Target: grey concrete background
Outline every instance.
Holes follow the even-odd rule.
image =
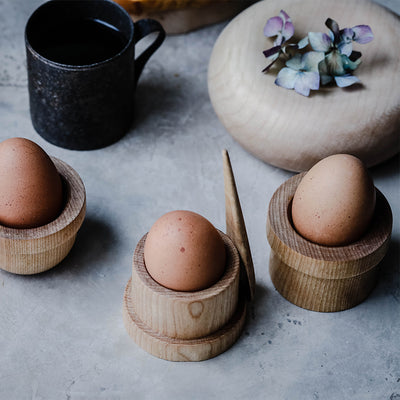
[[[214,42],[225,25],[220,24],[185,35],[169,37],[147,66],[140,81],[137,94],[137,119],[131,131],[116,144],[98,151],[80,152],[61,149],[42,140],[32,128],[29,113],[23,32],[26,20],[42,0],[0,0],[0,140],[19,135],[34,140],[50,154],[65,160],[79,172],[87,188],[87,217],[71,253],[59,266],[41,275],[24,277],[0,271],[0,398],[5,399],[211,399],[305,399],[400,400],[400,288],[399,282],[400,214],[399,156],[371,170],[376,185],[388,198],[394,214],[393,238],[377,287],[364,303],[348,311],[325,314],[306,311],[291,304],[281,297],[273,287],[268,274],[269,247],[266,240],[265,227],[267,207],[273,191],[292,174],[262,163],[247,153],[227,134],[214,113],[207,94],[207,65]],[[256,269],[257,295],[242,336],[230,350],[214,359],[199,363],[173,363],[160,360],[144,352],[128,337],[122,322],[121,307],[124,288],[130,276],[132,254],[136,243],[158,217],[172,209],[188,209],[202,214],[218,228],[225,230],[221,148],[229,149],[241,199]],[[400,14],[400,0],[380,0],[384,4]]]

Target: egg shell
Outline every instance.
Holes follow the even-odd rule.
[[[334,246],[345,245],[356,241],[365,233],[374,213],[376,198],[375,188],[372,180],[362,162],[356,157],[345,154],[337,154],[326,158],[314,165],[303,178],[296,190],[292,204],[292,214],[293,224],[298,233],[308,240],[321,245]]]
[[[178,210],[167,213],[157,220],[148,233],[144,249],[144,259],[147,270],[152,278],[161,285],[167,288],[178,291],[196,291],[208,288],[218,281],[223,274],[225,269],[226,254],[224,243],[219,233],[208,220],[196,213]]]
[[[54,164],[42,148],[30,140],[23,138],[11,138],[0,143],[0,224],[13,228],[34,228],[47,224],[56,218],[62,210],[63,200],[62,182]]]

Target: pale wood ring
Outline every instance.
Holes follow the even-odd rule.
[[[158,333],[152,330],[138,318],[134,311],[133,302],[131,294],[131,278],[125,288],[123,303],[123,320],[128,333],[133,340],[143,349],[154,356],[170,361],[203,361],[214,357],[222,353],[231,347],[238,339],[243,329],[246,317],[246,302],[243,296],[240,297],[236,311],[229,322],[219,330],[205,337],[196,339],[175,339]]]

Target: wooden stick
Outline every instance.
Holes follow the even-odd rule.
[[[228,152],[224,149],[222,153],[223,157],[223,165],[225,189],[226,224],[227,235],[231,238],[238,250],[244,269],[242,276],[242,280],[245,284],[248,296],[250,300],[254,300],[255,284],[255,278],[254,267],[252,258],[246,229],[242,211],[230,160]]]

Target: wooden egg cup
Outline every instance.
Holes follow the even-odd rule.
[[[269,206],[267,225],[267,235],[271,248],[269,267],[271,279],[275,287],[283,297],[296,305],[310,310],[324,312],[341,311],[355,306],[364,300],[372,290],[376,283],[378,272],[378,265],[386,253],[389,245],[392,227],[392,215],[390,207],[382,193],[377,190],[377,200],[375,214],[368,230],[361,239],[349,245],[333,247],[315,244],[305,239],[296,232],[291,221],[291,203],[297,187],[305,173],[293,177],[280,186],[273,196]]]
[[[23,275],[36,274],[47,270],[58,264],[67,256],[73,245],[78,231],[84,219],[86,207],[85,189],[82,180],[74,169],[64,162],[54,157],[50,157],[63,181],[63,186],[65,206],[60,215],[53,221],[45,225],[36,228],[22,229],[11,228],[0,225],[0,268],[9,272]]]
[[[222,278],[215,284],[209,288],[195,292],[179,292],[168,289],[160,285],[150,277],[147,271],[144,260],[144,246],[147,234],[139,241],[134,254],[132,276],[125,289],[123,304],[123,318],[127,331],[137,344],[149,353],[166,360],[173,361],[201,361],[214,357],[228,349],[239,337],[245,322],[246,306],[244,297],[239,295],[240,260],[237,249],[227,235],[220,232],[224,242],[227,254],[226,269]]]
[[[132,277],[126,287],[123,300],[123,320],[128,333],[138,345],[151,354],[168,361],[200,361],[209,359],[218,355],[233,345],[239,337],[244,327],[247,307],[246,300],[253,300],[255,289],[255,276],[253,263],[243,216],[228,152],[223,150],[223,163],[227,235],[219,231],[224,243],[227,255],[224,275],[212,287],[196,292],[179,292],[165,288],[153,280],[146,269],[144,258],[145,235],[138,244],[134,252]]]

